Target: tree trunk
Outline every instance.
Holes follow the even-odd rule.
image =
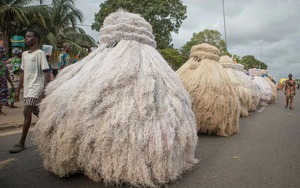
[[[9,57],[9,53],[10,55],[9,50],[9,37],[6,30],[5,32],[4,30],[3,35],[3,45],[6,59],[7,58],[8,60]]]

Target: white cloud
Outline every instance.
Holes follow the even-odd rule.
[[[300,1],[294,0],[283,1],[277,0],[254,0],[250,1],[238,0],[224,0],[225,6],[226,29],[228,46],[230,52],[241,57],[245,55],[254,55],[256,59],[260,59],[260,46],[261,48],[261,60],[268,65],[269,72],[275,76],[277,81],[291,73],[296,77],[300,78],[300,63],[297,62],[300,57],[299,49],[300,41],[300,31],[298,21],[300,17],[300,13],[297,8],[300,7]],[[192,33],[197,33],[206,29],[216,29],[222,33],[224,39],[223,9],[221,0],[182,0],[188,6],[187,13],[188,17],[184,21],[178,34],[173,34],[174,45],[178,48],[185,44],[192,37]],[[261,47],[259,43],[263,42]]]
[[[261,59],[268,65],[269,72],[276,76],[276,81],[282,77],[286,77],[290,73],[300,78],[300,62],[297,61],[300,59],[300,31],[299,27],[300,11],[298,11],[300,5],[300,1],[296,0],[254,0],[250,1],[240,0],[224,0],[225,6],[226,26],[228,46],[230,52],[241,57],[245,55],[254,55],[258,60],[260,57],[260,47],[259,43],[253,40],[264,42],[261,46]],[[183,0],[183,4],[187,5],[187,17],[183,22],[178,34],[172,33],[174,46],[178,48],[182,47],[185,43],[191,39],[193,33],[197,33],[206,29],[215,29],[221,32],[224,38],[223,13],[222,0]],[[85,19],[83,25],[91,25],[94,21],[95,14],[100,10],[99,6],[105,0],[76,0],[75,4],[83,13]],[[99,32],[92,31],[90,26],[82,26],[83,29],[97,41],[99,37]]]
[[[91,29],[91,26],[94,21],[95,15],[95,14],[99,12],[100,8],[99,5],[105,1],[103,0],[76,0],[75,3],[76,7],[81,10],[84,16],[84,19],[82,25],[80,25],[81,28],[85,30],[85,32],[95,39],[97,42],[99,39],[99,32]]]

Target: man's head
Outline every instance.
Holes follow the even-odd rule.
[[[25,37],[25,41],[26,45],[31,46],[38,44],[40,40],[40,35],[37,31],[33,30],[28,30],[26,33]]]
[[[66,42],[65,41],[62,45],[63,48],[66,53],[70,52],[72,49],[72,47],[70,43]]]
[[[288,75],[289,79],[292,79],[292,74],[290,74]]]

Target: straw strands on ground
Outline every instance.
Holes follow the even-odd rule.
[[[215,47],[205,43],[198,45],[192,47],[190,58],[177,72],[189,93],[192,100],[193,111],[195,113],[198,131],[202,133],[215,134],[221,136],[227,136],[239,132],[239,100],[235,91],[231,84],[229,76],[219,62],[219,50]]]
[[[87,62],[82,68],[66,71],[67,77],[62,70],[56,89],[49,91],[54,87],[50,84],[47,88],[47,95],[41,104],[41,114],[34,133],[39,152],[42,156],[45,168],[53,172],[60,177],[67,176],[76,172],[82,172],[95,181],[101,181],[118,184],[127,183],[133,186],[158,186],[170,181],[174,181],[185,171],[190,169],[197,161],[194,156],[197,140],[197,134],[195,118],[192,111],[190,98],[180,79],[158,52],[155,48],[155,43],[151,27],[145,20],[138,15],[119,11],[110,15],[105,19],[103,27],[100,31],[100,42],[111,44],[104,56],[102,49],[88,60],[82,59]]]
[[[253,102],[251,93],[249,89],[245,87],[245,84],[243,84],[241,76],[238,72],[234,69],[235,65],[232,59],[228,56],[222,56],[219,61],[229,76],[231,83],[235,90],[239,98],[240,104],[240,116],[245,117],[249,116],[248,115],[248,111],[250,108]]]

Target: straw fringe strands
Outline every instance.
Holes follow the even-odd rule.
[[[257,84],[260,89],[261,93],[261,99],[259,103],[259,105],[264,106],[268,106],[268,104],[271,100],[272,96],[272,89],[268,82],[262,77],[258,76],[254,76],[254,79],[253,79],[256,84]]]
[[[189,93],[192,100],[193,111],[195,113],[198,131],[202,133],[213,134],[220,136],[227,136],[239,132],[239,117],[240,107],[238,97],[231,83],[228,75],[222,66],[219,62],[219,50],[215,47],[205,43],[191,47],[191,51],[190,58],[177,72]]]
[[[109,50],[107,47],[109,45],[105,44],[103,44],[100,46],[83,59],[74,64],[72,64],[68,66],[61,70],[55,79],[49,83],[46,89],[47,95],[51,94],[53,90],[54,91],[59,87],[60,87],[70,79],[72,78],[80,72],[86,72],[88,71],[84,69],[89,69],[92,67],[87,64],[91,63],[91,60],[95,60],[97,59],[98,61],[92,61],[97,64],[98,64],[99,59],[100,61],[106,55]],[[81,69],[86,66],[87,67],[82,70]]]
[[[275,103],[275,102],[277,98],[277,87],[275,83],[273,82],[272,81],[269,77],[268,78],[267,76],[263,78],[268,82],[269,86],[270,85],[272,89],[272,96],[270,101],[268,102],[271,103]]]
[[[39,151],[42,155],[45,168],[53,172],[60,177],[67,176],[76,172],[82,172],[92,180],[118,184],[127,183],[133,186],[159,186],[165,183],[176,180],[183,172],[191,169],[197,162],[194,156],[197,140],[196,120],[193,113],[189,96],[180,79],[158,52],[155,48],[155,43],[150,24],[138,15],[119,11],[110,15],[105,19],[103,27],[100,31],[100,42],[109,44],[109,51],[102,57],[103,51],[89,59],[86,65],[79,70],[74,76],[66,77],[67,83],[63,83],[53,91],[49,93],[41,104],[41,115],[36,127],[35,136]],[[65,77],[62,72],[61,78]]]
[[[235,90],[239,98],[240,104],[240,116],[245,117],[249,116],[248,115],[248,111],[253,103],[251,93],[249,89],[245,87],[241,80],[243,79],[239,73],[234,69],[235,65],[232,59],[228,56],[222,56],[219,61],[224,68],[227,73],[228,74],[231,81],[231,83]]]
[[[259,106],[260,99],[261,93],[260,89],[257,84],[253,81],[251,77],[245,73],[244,67],[242,64],[236,63],[234,65],[235,73],[239,74],[240,81],[245,88],[248,89],[251,94],[252,98],[252,102],[248,111],[256,111],[258,106]]]

